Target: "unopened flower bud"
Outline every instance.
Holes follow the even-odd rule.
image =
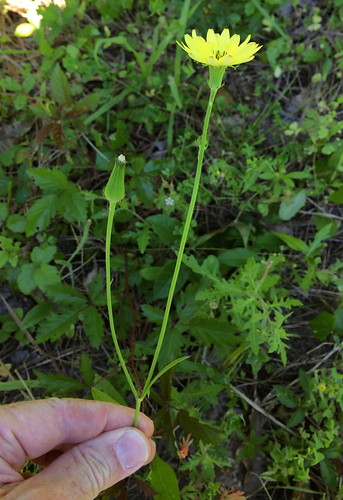
[[[116,203],[123,199],[125,195],[125,182],[124,184],[125,176],[125,167],[126,161],[125,156],[121,154],[116,160],[109,180],[104,190],[104,195],[107,200],[112,203]]]

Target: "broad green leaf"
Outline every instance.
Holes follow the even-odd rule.
[[[335,325],[335,316],[331,314],[326,311],[322,311],[321,313],[309,322],[309,326],[310,326],[313,332],[314,337],[322,341],[326,339],[329,334],[333,332]]]
[[[184,255],[182,260],[185,265],[190,268],[194,272],[203,276],[206,278],[216,280],[219,273],[219,263],[217,257],[213,255],[210,255],[205,258],[200,266],[193,255],[188,256]]]
[[[9,259],[9,255],[8,253],[4,251],[0,251],[0,268],[4,267],[8,261]]]
[[[80,391],[85,389],[85,386],[76,379],[68,376],[63,375],[59,375],[47,374],[34,370],[34,374],[36,375],[40,387],[44,387],[51,395],[66,395],[73,394]]]
[[[85,224],[87,217],[87,206],[85,198],[82,192],[75,186],[73,186],[62,192],[58,198],[57,207],[58,212],[65,218],[68,220],[79,221]]]
[[[51,194],[41,198],[34,203],[30,208],[27,213],[26,230],[26,236],[29,237],[36,233],[36,232],[44,230],[49,224],[51,220],[56,214],[56,200],[57,198],[55,194]]]
[[[312,388],[312,379],[310,375],[309,375],[304,371],[300,369],[299,370],[299,382],[303,390],[308,394],[309,394]]]
[[[226,438],[225,434],[211,425],[206,424],[202,423],[197,419],[189,415],[188,411],[184,410],[179,410],[177,417],[177,422],[184,428],[187,433],[191,433],[194,438],[198,440],[202,440],[204,442],[213,444],[217,444],[221,442]]]
[[[48,286],[55,284],[60,282],[60,277],[58,269],[54,266],[47,264],[42,264],[37,268],[36,268],[33,274],[34,279],[36,284],[37,284],[38,288],[44,292],[46,292]]]
[[[281,233],[272,233],[279,238],[291,248],[294,250],[299,251],[304,253],[308,252],[309,248],[307,244],[302,240],[300,239],[287,234]]]
[[[154,323],[161,324],[163,319],[164,314],[163,310],[157,307],[152,306],[148,304],[143,304],[141,307],[143,313],[150,323]]]
[[[343,187],[340,187],[340,188],[329,196],[329,201],[332,202],[339,204],[342,204],[343,202]]]
[[[98,391],[103,393],[104,395],[101,397],[110,397],[112,401],[123,406],[127,406],[127,404],[124,398],[123,397],[117,390],[109,381],[109,380],[103,378],[96,374],[94,381],[95,387]],[[97,394],[100,398],[101,395],[98,392]]]
[[[19,233],[23,233],[25,231],[26,223],[26,218],[23,216],[19,214],[13,214],[8,217],[7,222],[7,226],[11,231]]]
[[[60,313],[52,312],[45,321],[42,322],[37,334],[36,339],[37,343],[48,341],[46,340],[54,341],[58,340],[63,334],[69,334],[70,330],[78,319],[78,311],[76,312],[72,309],[65,309]]]
[[[91,345],[97,349],[101,346],[104,336],[104,325],[102,317],[98,311],[94,306],[90,306],[83,310],[80,316],[84,324],[86,334],[90,341]]]
[[[60,283],[47,286],[46,293],[48,297],[56,303],[62,305],[71,306],[75,308],[80,308],[84,307],[87,303],[87,298],[79,291],[77,289],[65,284]]]
[[[299,426],[300,423],[304,420],[306,415],[305,411],[301,408],[297,408],[294,413],[293,412],[287,423],[287,427],[291,428],[292,427]]]
[[[331,459],[326,458],[320,462],[320,468],[322,476],[325,482],[332,490],[336,490],[337,489],[338,481],[338,473]]]
[[[248,248],[240,247],[241,248],[236,248],[228,250],[219,255],[218,259],[221,264],[232,267],[240,267],[244,265],[248,259],[252,257],[256,258],[257,254],[252,250]]]
[[[6,203],[2,202],[0,202],[0,221],[3,221],[7,219],[8,215],[8,209]],[[7,226],[12,230],[8,225],[8,220],[7,222]]]
[[[38,264],[48,264],[53,258],[57,250],[57,246],[49,246],[44,248],[37,246],[35,247],[34,247],[31,253],[31,259],[33,263]]]
[[[37,324],[48,316],[54,307],[54,304],[47,302],[43,302],[38,304],[31,309],[26,315],[23,320],[21,324],[21,329],[28,329]]]
[[[89,296],[93,304],[98,306],[102,306],[106,305],[106,298],[104,280],[101,274],[99,273],[94,276],[94,277],[91,282],[89,289]]]
[[[208,318],[194,317],[189,324],[190,333],[202,344],[209,346],[213,344],[217,346],[232,346],[240,342],[240,336],[236,334],[238,333],[237,327],[236,327],[228,322],[220,320],[216,318]]]
[[[157,494],[154,495],[154,500],[181,500],[177,479],[174,471],[170,465],[165,462],[156,454],[154,459],[152,463],[150,479],[150,483],[152,487],[156,490]]]
[[[19,288],[21,292],[27,295],[31,293],[37,286],[34,278],[34,274],[36,269],[36,265],[31,263],[23,264],[20,269],[20,272],[17,278],[17,283]]]
[[[168,295],[175,267],[175,261],[168,260],[163,266],[157,275],[154,282],[153,291],[154,300],[166,298]],[[184,285],[188,279],[190,274],[189,270],[185,267],[181,267],[175,289],[175,294],[177,294]]]
[[[49,191],[54,193],[58,193],[67,189],[70,184],[66,177],[64,173],[56,168],[51,169],[44,167],[34,169],[29,169],[28,172],[33,178],[36,185],[40,187],[44,191]]]
[[[299,403],[298,399],[295,395],[292,390],[287,387],[279,385],[274,385],[274,389],[279,400],[282,404],[288,408],[292,409],[297,407]]]
[[[203,398],[204,397],[213,397],[215,396],[224,389],[225,389],[225,385],[223,384],[217,384],[212,382],[209,384],[199,385],[197,389],[193,388],[192,390],[187,390],[187,394],[191,397]]]
[[[178,221],[176,219],[169,216],[165,214],[155,214],[157,215],[150,216],[146,218],[146,222],[149,223],[154,231],[159,237],[163,243],[168,244],[175,243],[175,238],[174,231],[178,225]]]
[[[138,247],[141,253],[143,255],[148,244],[150,236],[150,233],[148,227],[144,227],[139,233],[138,235],[137,242]]]
[[[52,94],[55,100],[58,104],[63,105],[70,106],[72,103],[72,99],[70,90],[69,85],[67,79],[65,75],[58,64],[56,64],[52,72],[51,77],[50,83],[51,89]]]
[[[93,399],[93,400],[107,402],[115,404],[120,404],[118,400],[114,399],[108,395],[101,391],[95,387],[93,387],[91,388],[91,392]]]
[[[294,217],[305,204],[306,200],[307,190],[303,189],[290,199],[286,201],[282,201],[280,207],[279,212],[279,216],[281,220],[287,221]]]
[[[90,356],[85,352],[82,352],[80,362],[80,371],[84,381],[89,386],[90,386],[94,383],[95,373],[92,367],[92,360]]]

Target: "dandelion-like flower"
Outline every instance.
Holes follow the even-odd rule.
[[[194,60],[206,65],[218,67],[224,67],[233,66],[247,62],[253,59],[256,52],[262,47],[254,42],[249,42],[251,35],[248,36],[244,42],[240,45],[240,36],[236,34],[230,37],[229,29],[224,29],[221,34],[215,33],[213,29],[208,29],[206,40],[202,37],[196,34],[196,30],[192,30],[192,36],[185,34],[185,43],[181,42],[177,42],[188,54]]]

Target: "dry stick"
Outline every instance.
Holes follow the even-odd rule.
[[[38,345],[30,333],[27,329],[22,329],[21,326],[22,322],[12,308],[8,303],[2,293],[0,291],[0,297],[2,300],[8,312],[12,318],[23,332],[33,347],[38,351],[40,355],[44,357],[48,357],[51,361],[54,367],[57,372],[61,372],[57,365],[54,359],[49,355],[45,353],[44,352]]]
[[[2,368],[3,374],[3,376],[7,376],[10,380],[14,381],[16,380],[13,376],[9,368],[8,369],[6,365],[0,358],[0,368]],[[19,391],[25,399],[27,399],[27,395],[24,390],[20,389],[19,390]]]
[[[288,428],[281,422],[271,415],[265,410],[261,407],[255,403],[249,398],[236,388],[230,384],[231,389],[257,411],[259,412],[278,426],[285,430],[286,431],[290,434],[296,437],[298,435],[290,429]]]
[[[21,376],[18,370],[16,369],[15,368],[15,373],[20,381],[23,385],[29,395],[31,399],[31,400],[35,400],[35,398],[32,393],[29,387],[27,386],[26,382]]]

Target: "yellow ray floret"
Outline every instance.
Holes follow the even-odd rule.
[[[236,34],[230,37],[229,29],[224,29],[221,34],[215,33],[213,29],[208,29],[206,40],[202,37],[197,35],[195,30],[192,30],[192,36],[185,34],[185,43],[181,42],[177,42],[188,54],[194,60],[206,65],[215,66],[234,66],[252,60],[256,52],[262,47],[254,42],[249,42],[251,36],[249,35],[244,42],[240,45],[240,36]]]

